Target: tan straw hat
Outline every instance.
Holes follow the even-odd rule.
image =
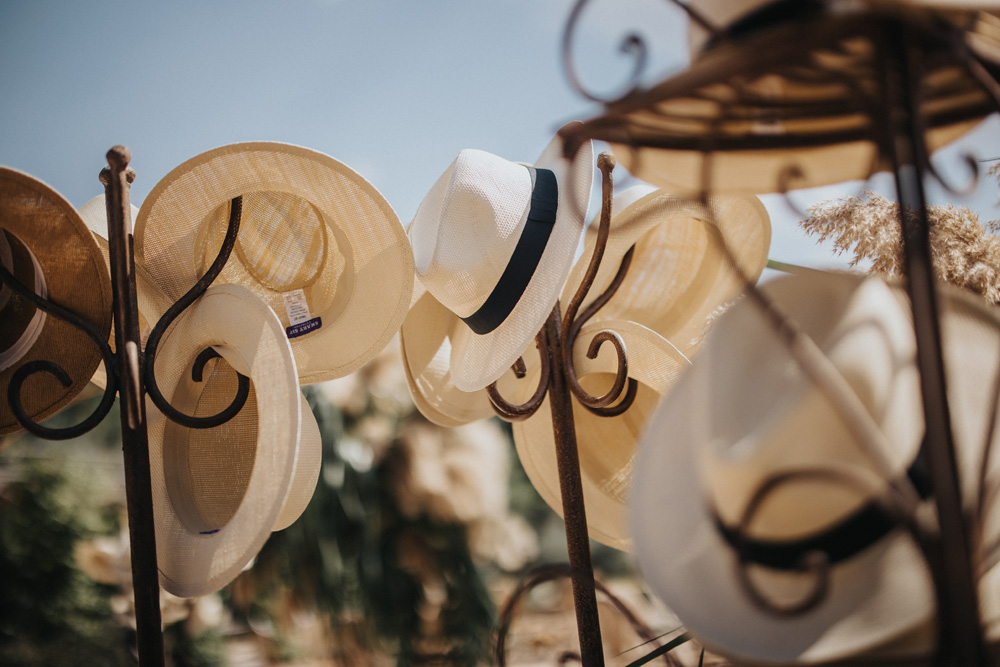
[[[242,195],[242,217],[235,249],[215,284],[243,284],[265,300],[281,319],[294,349],[301,385],[345,376],[373,358],[394,337],[409,305],[413,281],[412,254],[396,214],[378,191],[351,168],[319,152],[286,144],[255,142],[224,146],[201,154],[176,168],[155,186],[140,208],[135,231],[136,258],[171,299],[177,300],[204,274],[215,259],[227,229],[231,200]]]
[[[557,136],[532,165],[521,164],[478,150],[463,150],[425,196],[409,228],[417,277],[432,297],[465,323],[451,334],[450,374],[456,387],[466,392],[481,389],[501,376],[530,343],[555,305],[572,263],[586,219],[594,170],[592,146],[587,141],[572,161],[563,158],[561,141]]]
[[[888,157],[879,155],[880,120],[872,114],[883,107],[878,38],[863,31],[876,25],[875,13],[894,11],[923,24],[945,24],[935,19],[951,10],[997,5],[993,2],[924,2],[917,0],[854,2],[818,2],[803,0],[692,0],[686,3],[721,34],[713,41],[701,27],[691,24],[692,64],[686,71],[608,105],[605,114],[588,122],[577,133],[580,139],[602,139],[610,142],[622,165],[639,178],[681,193],[694,191],[768,193],[868,178],[872,173],[889,169]],[[967,70],[944,58],[928,59],[919,86],[919,124],[926,129],[927,150],[933,151],[960,137],[995,110],[992,97]]]
[[[136,290],[141,344],[144,349],[146,340],[159,319],[174,302],[160,288],[141,265],[135,265]],[[79,208],[80,215],[93,234],[110,273],[109,243],[106,238],[107,230],[107,219],[105,195],[101,194],[94,197]],[[90,380],[103,389],[106,383],[106,374],[102,363]],[[113,322],[108,341],[112,349],[116,349]],[[138,207],[131,205],[132,220],[137,218]]]
[[[771,234],[770,217],[756,196],[717,196],[708,198],[711,216],[699,202],[645,186],[634,186],[615,197],[611,231],[598,273],[581,310],[595,300],[612,282],[627,251],[635,246],[631,265],[620,287],[598,313],[598,317],[634,321],[653,330],[689,356],[693,353],[711,315],[743,290],[743,282],[732,266],[720,240],[720,233],[732,250],[739,265],[749,280],[756,281],[766,265]],[[563,302],[567,302],[584,276],[597,239],[597,228],[592,225],[587,232],[584,252],[567,279]]]
[[[291,348],[281,323],[267,304],[248,289],[238,285],[215,285],[177,318],[160,341],[155,365],[157,383],[166,400],[183,413],[206,418],[222,411],[236,395],[237,372],[250,377],[250,395],[238,416],[216,428],[191,429],[170,421],[147,399],[147,411],[158,564],[163,588],[179,596],[204,595],[229,583],[255,556],[272,531],[290,525],[306,505],[318,478],[320,458],[318,430],[300,393]],[[192,378],[193,361],[203,350],[213,348],[222,358],[208,361],[201,383]]]
[[[587,359],[586,352],[593,336],[604,329],[619,333],[625,344],[630,377],[638,381],[638,392],[634,402],[623,414],[612,417],[597,417],[573,399],[573,412],[589,534],[591,538],[618,549],[632,551],[626,519],[626,501],[634,466],[634,455],[640,432],[661,398],[689,362],[675,347],[654,332],[633,322],[614,320],[603,320],[584,324],[574,348],[574,366],[581,386],[596,397],[611,389],[617,370],[617,357],[610,343],[603,345],[596,360]],[[528,420],[513,423],[514,442],[523,468],[542,498],[561,516],[562,506],[549,397]],[[517,402],[527,402],[538,383],[539,368],[536,362],[522,382]]]
[[[111,325],[111,290],[110,277],[97,244],[77,212],[64,198],[44,183],[22,172],[0,167],[0,256],[3,265],[28,287],[81,317],[106,339]],[[8,402],[7,390],[14,373],[24,365],[35,361],[55,363],[65,371],[70,381],[66,387],[52,374],[45,372],[32,373],[25,381],[20,394],[22,404],[29,418],[37,423],[65,406],[84,389],[102,359],[101,351],[86,334],[57,317],[38,314],[34,306],[7,287],[0,287],[0,386],[3,392],[0,402],[0,436],[20,429]]]
[[[916,545],[877,499],[888,491],[888,480],[916,489],[915,498],[925,497],[926,489],[914,465],[923,435],[921,401],[911,316],[903,289],[861,275],[817,274],[776,278],[761,289],[814,340],[857,396],[880,436],[864,444],[818,388],[806,378],[752,301],[739,302],[715,324],[696,360],[655,413],[640,443],[629,513],[637,560],[645,580],[695,636],[720,654],[749,662],[810,664],[833,661],[894,644],[907,635],[916,639],[900,652],[924,656],[933,648],[934,632],[920,632],[934,621],[935,601],[929,570]],[[991,390],[1000,379],[1000,318],[979,298],[942,285],[942,338],[959,471],[967,510],[974,515],[984,443],[995,447],[1000,434],[990,431],[996,398]],[[806,555],[826,557],[826,586],[816,604],[797,613],[777,614],[761,608],[740,582],[743,572],[757,595],[775,606],[794,605],[809,597],[820,579],[816,571],[799,571]],[[979,522],[987,552],[995,551],[1000,532],[1000,517],[990,502]],[[1000,631],[1000,608],[983,597],[988,637]],[[994,496],[1000,459],[994,456],[983,475]],[[742,571],[736,545],[746,559]]]

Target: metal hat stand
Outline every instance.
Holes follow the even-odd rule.
[[[936,520],[917,524],[916,536],[928,558],[937,597],[938,646],[934,665],[988,665],[979,609],[970,523],[962,504],[946,390],[937,294],[934,282],[924,181],[930,175],[954,192],[930,164],[925,133],[936,127],[981,117],[1000,108],[1000,68],[972,52],[956,26],[901,12],[870,12],[860,17],[821,12],[811,18],[785,23],[779,39],[772,34],[767,48],[739,48],[740,38],[722,34],[714,38],[734,45],[726,57],[714,57],[709,68],[691,69],[646,91],[636,87],[618,100],[604,100],[604,115],[563,133],[569,155],[585,140],[596,139],[647,151],[656,149],[696,151],[703,155],[700,200],[705,201],[712,188],[712,153],[806,148],[853,141],[871,141],[894,175],[902,227],[907,291],[911,303],[926,429],[919,460],[931,486]],[[799,119],[810,113],[820,116],[831,109],[786,108],[744,87],[747,82],[777,70],[794,81],[797,66],[804,62],[816,65],[801,83],[844,83],[857,93],[848,112],[864,116],[863,125],[845,130],[785,135],[724,132],[722,128],[729,121],[748,118]],[[941,114],[923,104],[927,78],[943,67],[958,68],[978,86],[984,102]],[[837,53],[848,40],[865,40],[875,48],[872,69],[851,73],[832,68],[824,73],[819,58],[809,59],[815,52]],[[719,103],[714,119],[672,117],[665,102],[705,98]],[[570,78],[584,97],[599,99],[579,87],[569,61],[569,47],[576,22],[588,0],[578,0],[564,34],[564,53]],[[640,38],[629,36],[629,43],[638,55],[634,78],[641,72],[644,53]],[[695,22],[712,31],[711,24],[686,5],[675,1]],[[708,86],[725,87],[728,104],[706,93]],[[783,176],[795,177],[795,158],[790,154]],[[790,180],[781,179],[772,191],[786,194]],[[748,283],[749,295],[767,308],[756,289]],[[811,7],[823,10],[833,2],[811,3]]]
[[[138,662],[143,667],[164,666],[164,654],[146,415],[146,395],[167,418],[189,428],[210,428],[224,423],[240,412],[250,392],[250,379],[239,374],[237,394],[230,405],[218,415],[196,418],[177,411],[158,389],[153,369],[158,342],[171,323],[206,290],[223,268],[235,244],[241,218],[241,199],[233,199],[227,234],[219,253],[208,272],[156,322],[143,350],[140,340],[129,188],[136,174],[128,166],[130,154],[126,147],[116,146],[107,153],[109,167],[102,170],[99,178],[105,186],[115,342],[115,351],[91,324],[73,313],[70,305],[60,305],[37,296],[0,264],[0,283],[5,284],[49,315],[63,320],[86,333],[101,350],[107,374],[105,392],[95,411],[77,425],[56,429],[35,423],[21,405],[20,390],[27,376],[41,372],[52,374],[68,387],[73,383],[64,370],[54,363],[40,360],[24,364],[13,375],[7,389],[7,399],[20,426],[37,437],[54,440],[74,439],[95,427],[109,412],[119,394],[136,627]],[[207,362],[218,355],[209,347],[192,360],[192,378],[200,383]]]

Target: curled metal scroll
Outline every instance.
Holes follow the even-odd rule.
[[[217,415],[198,417],[185,414],[173,407],[163,395],[156,382],[155,375],[155,359],[159,343],[166,330],[180,314],[203,294],[222,271],[234,247],[238,235],[242,211],[242,196],[232,199],[229,223],[226,235],[219,253],[207,272],[175,303],[166,312],[155,325],[146,342],[146,353],[148,361],[145,366],[145,383],[147,393],[158,409],[169,419],[188,428],[211,428],[225,423],[240,411],[249,396],[250,382],[248,377],[238,373],[237,393],[230,405]],[[192,379],[200,383],[205,365],[210,359],[219,356],[209,347],[198,354],[192,370]]]
[[[40,310],[69,324],[89,337],[99,349],[106,369],[107,380],[103,396],[93,412],[76,425],[60,428],[47,427],[35,422],[26,412],[21,401],[21,389],[28,376],[37,373],[47,373],[53,376],[65,387],[70,387],[73,381],[61,366],[51,361],[35,360],[23,364],[12,374],[8,390],[8,402],[17,421],[28,432],[38,437],[51,440],[65,440],[77,437],[91,430],[107,415],[114,403],[117,387],[116,360],[108,342],[91,324],[75,313],[38,295],[20,282],[0,263],[0,283],[5,284]]]
[[[570,302],[564,315],[560,319],[558,302],[550,317],[550,321],[535,338],[542,364],[541,375],[536,390],[528,401],[519,405],[509,402],[500,395],[495,382],[487,387],[487,393],[495,410],[501,418],[510,421],[518,421],[526,419],[536,412],[543,402],[550,383],[551,364],[557,361],[561,362],[570,393],[589,411],[600,416],[616,416],[626,411],[634,401],[638,390],[637,380],[628,377],[628,361],[624,342],[620,335],[611,331],[599,331],[588,346],[587,358],[595,359],[602,344],[610,343],[615,350],[618,362],[614,383],[609,391],[600,396],[593,396],[582,387],[576,375],[572,352],[581,328],[615,293],[621,285],[630,266],[633,250],[626,253],[615,277],[607,289],[600,295],[578,316],[578,311],[594,282],[605,250],[610,232],[613,181],[611,173],[617,164],[612,154],[604,152],[598,158],[598,165],[602,172],[602,211],[594,251],[582,282]],[[513,370],[518,377],[524,377],[524,364],[521,358]],[[550,334],[545,334],[548,329],[556,329]]]
[[[571,12],[563,34],[562,45],[562,54],[565,71],[571,85],[577,93],[588,100],[606,104],[610,104],[634,92],[638,87],[641,76],[647,67],[648,55],[648,47],[640,35],[636,33],[628,33],[619,44],[619,50],[626,55],[631,55],[633,59],[632,71],[626,81],[625,92],[619,95],[610,97],[600,96],[588,90],[581,82],[572,63],[572,50],[573,38],[581,15],[589,0],[578,0]]]

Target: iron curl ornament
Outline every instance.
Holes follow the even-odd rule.
[[[249,396],[250,380],[239,372],[237,392],[229,406],[216,415],[198,418],[178,411],[158,389],[155,374],[155,360],[159,341],[171,324],[207,290],[226,264],[235,244],[241,219],[241,197],[233,200],[225,239],[208,272],[165,312],[153,327],[144,348],[140,336],[129,190],[136,173],[129,167],[130,153],[124,146],[115,146],[107,152],[108,165],[99,176],[105,190],[114,336],[114,349],[95,327],[72,310],[72,305],[56,304],[25,286],[0,263],[0,283],[17,293],[48,316],[55,317],[84,333],[100,352],[106,371],[105,391],[93,412],[76,425],[55,428],[35,422],[23,407],[21,393],[25,380],[34,373],[48,373],[68,388],[73,380],[64,368],[51,361],[36,360],[25,363],[12,374],[5,396],[20,427],[43,439],[64,440],[81,436],[100,423],[112,408],[116,395],[121,397],[120,412],[135,605],[137,654],[142,667],[164,665],[164,655],[146,417],[146,395],[167,418],[188,428],[212,428],[227,422],[240,412]],[[219,354],[210,348],[196,352],[192,359],[191,379],[201,383],[207,362]]]

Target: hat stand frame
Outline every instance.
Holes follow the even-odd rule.
[[[914,502],[898,503],[899,498],[875,498],[912,535],[926,558],[935,590],[938,646],[932,659],[934,665],[989,665],[980,615],[976,571],[982,557],[977,524],[983,508],[963,509],[946,389],[937,293],[933,272],[925,178],[935,178],[948,192],[957,192],[930,163],[926,135],[932,127],[967,119],[922,106],[923,80],[943,63],[963,69],[984,91],[985,107],[965,111],[968,116],[1000,111],[1000,68],[972,52],[957,27],[923,16],[919,20],[902,11],[871,11],[866,16],[841,18],[831,15],[787,25],[781,39],[771,39],[767,49],[736,48],[698,72],[686,71],[645,91],[638,84],[646,49],[641,37],[630,35],[623,41],[623,50],[633,53],[637,62],[625,95],[605,100],[583,89],[572,67],[570,47],[580,14],[590,0],[577,0],[563,36],[564,62],[571,83],[583,97],[604,104],[603,114],[580,127],[563,130],[567,155],[573,155],[583,140],[602,139],[631,149],[637,162],[642,160],[637,150],[665,149],[697,151],[703,155],[700,191],[691,196],[705,203],[712,190],[712,154],[718,151],[761,150],[819,146],[854,140],[870,140],[877,149],[869,173],[875,172],[880,157],[894,176],[902,235],[905,282],[914,324],[925,433],[916,464],[931,486],[932,511],[918,514]],[[847,86],[855,95],[853,111],[867,117],[865,130],[794,135],[725,134],[721,126],[749,108],[780,119],[803,110],[781,108],[745,87],[745,83],[786,64],[780,74],[794,80],[794,67],[823,47],[835,53],[844,38],[866,38],[874,47],[875,94],[843,71],[809,72]],[[820,350],[744,276],[745,294],[766,314],[805,374],[827,394],[850,423],[857,405],[838,383],[838,374],[830,375]],[[731,103],[719,105],[716,124],[688,133],[629,125],[630,111],[675,121],[661,103],[694,97],[708,84],[727,87]],[[740,575],[746,594],[764,613],[791,615],[804,612],[826,595],[826,565],[821,559],[803,562],[803,571],[816,573],[816,589],[799,604],[783,609],[755,591],[744,568],[748,562],[737,544]],[[800,210],[787,197],[801,171],[791,155],[772,191],[785,195],[792,210]],[[795,474],[768,479],[753,499],[738,529],[743,536],[761,499]],[[694,8],[678,0],[669,0],[719,40],[733,38],[714,29]],[[991,417],[983,461],[984,468],[998,419]],[[859,479],[830,473],[846,485],[860,485]],[[973,188],[979,176],[974,158],[966,157],[973,172]],[[723,234],[717,235],[723,247],[734,258]],[[985,471],[980,471],[978,483],[984,485]],[[981,506],[986,489],[978,489]]]
[[[101,170],[100,179],[105,188],[115,344],[116,353],[91,324],[72,312],[71,306],[56,304],[33,293],[0,264],[0,284],[6,285],[48,314],[63,320],[85,333],[101,351],[107,378],[103,397],[93,412],[78,424],[62,428],[47,427],[33,421],[21,405],[20,390],[27,376],[43,371],[54,376],[67,388],[73,383],[64,370],[53,362],[38,360],[24,364],[11,376],[6,398],[18,423],[28,432],[43,439],[64,440],[81,436],[101,422],[113,406],[116,394],[121,396],[120,413],[133,592],[135,607],[137,657],[140,667],[163,667],[165,661],[156,550],[145,396],[149,397],[167,418],[188,428],[210,428],[221,425],[239,413],[249,396],[250,378],[238,373],[237,393],[230,405],[217,415],[196,418],[178,411],[159,390],[153,369],[159,340],[173,321],[208,289],[227,261],[237,238],[242,210],[240,198],[233,199],[226,237],[210,270],[157,321],[143,349],[140,338],[129,188],[136,174],[128,165],[131,158],[128,148],[117,145],[107,152],[108,167]],[[211,347],[199,353],[192,363],[192,380],[201,383],[206,364],[218,355]]]
[[[611,330],[603,330],[595,334],[588,347],[587,358],[595,359],[601,346],[608,341],[616,352],[618,364],[612,387],[602,396],[594,396],[582,387],[576,375],[572,354],[580,329],[613,296],[626,276],[633,254],[632,248],[624,255],[616,275],[606,290],[581,312],[580,307],[595,280],[610,233],[613,181],[611,173],[617,164],[614,156],[607,152],[598,155],[597,164],[602,174],[602,205],[597,239],[585,276],[563,314],[558,301],[535,339],[541,363],[538,385],[530,399],[520,404],[511,403],[500,394],[494,382],[485,389],[497,415],[507,421],[522,421],[536,413],[548,395],[552,420],[569,567],[582,663],[586,667],[604,666],[604,657],[596,595],[597,587],[591,555],[572,403],[574,398],[588,411],[603,418],[623,414],[634,402],[638,388],[637,380],[628,377],[628,362],[625,344],[620,334]],[[518,378],[525,378],[527,366],[520,357],[511,369]],[[504,664],[502,652],[505,630],[498,640],[498,664]]]

